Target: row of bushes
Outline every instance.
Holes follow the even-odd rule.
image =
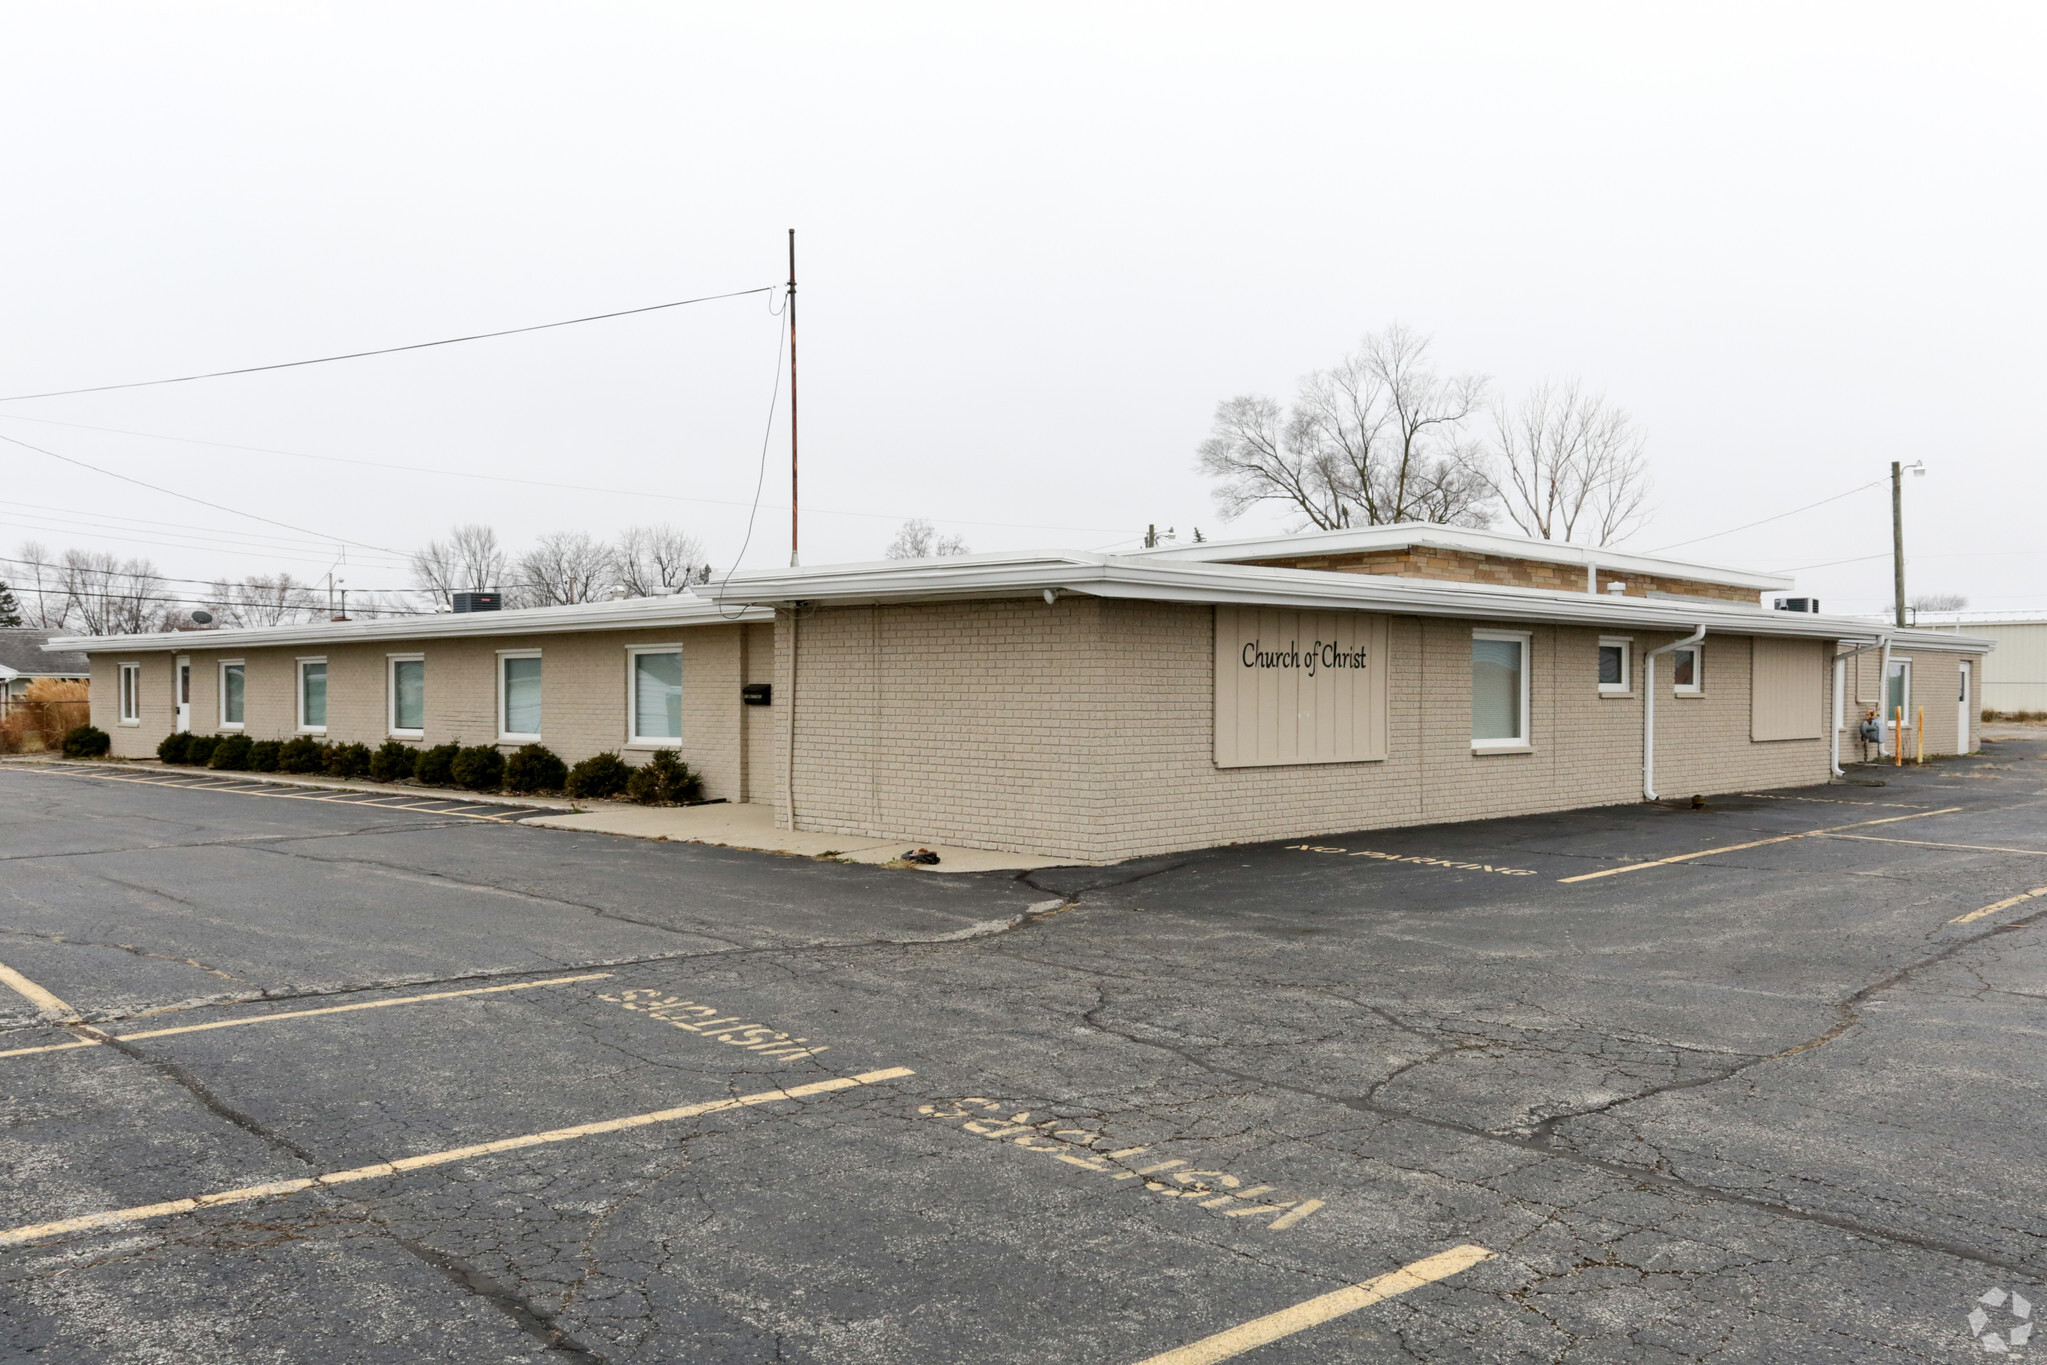
[[[477,791],[501,790],[516,794],[565,792],[575,798],[627,797],[643,804],[681,804],[702,799],[702,777],[668,750],[657,751],[646,765],[629,765],[615,752],[601,753],[570,767],[543,745],[528,743],[507,757],[492,745],[463,746],[451,743],[418,750],[393,739],[373,751],[361,743],[334,744],[303,735],[289,740],[252,740],[243,734],[205,735],[174,733],[158,744],[157,755],[166,764],[202,766],[217,770],[311,774],[386,782],[409,780],[428,786],[451,786]],[[106,753],[105,732],[94,731],[100,738],[96,752],[74,754],[67,736],[66,755],[84,758]]]

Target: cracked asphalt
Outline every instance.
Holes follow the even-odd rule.
[[[0,764],[0,963],[70,1007],[64,1015],[0,986],[0,1320],[0,1359],[45,1362],[1135,1362],[1463,1244],[1494,1253],[1464,1272],[1257,1347],[1247,1361],[1925,1361],[1984,1355],[1967,1315],[1992,1288],[2047,1304],[2047,1048],[2047,847],[2047,743],[2015,739],[1921,769],[1861,768],[1831,787],[1242,847],[1024,876],[936,875],[308,801],[262,800]],[[6,1232],[273,1183],[289,1189],[9,1239]]]

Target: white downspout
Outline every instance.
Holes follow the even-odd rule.
[[[1892,638],[1887,632],[1881,640],[1881,658],[1882,664],[1877,688],[1879,716],[1879,757],[1889,756],[1892,752],[1889,747],[1891,734],[1888,695],[1888,683],[1891,671],[1892,655]],[[1897,743],[1902,743],[1902,724],[1900,723],[1896,737]]]
[[[1654,788],[1654,739],[1655,658],[1687,646],[1696,645],[1706,637],[1706,627],[1702,624],[1690,635],[1648,652],[1644,657],[1644,730],[1643,753],[1643,787],[1644,799],[1651,802],[1659,800]]]
[[[1846,682],[1846,662],[1866,652],[1883,647],[1888,643],[1888,637],[1883,637],[1879,642],[1838,653],[1834,656],[1833,675],[1833,702],[1834,722],[1830,750],[1830,772],[1833,777],[1840,778],[1846,776],[1840,761],[1841,734],[1845,724],[1846,714],[1845,688]]]

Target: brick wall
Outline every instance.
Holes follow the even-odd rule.
[[[1397,616],[1389,620],[1387,761],[1218,770],[1214,763],[1213,609],[1204,606],[1067,598],[1051,608],[1034,601],[820,610],[801,619],[796,715],[795,820],[801,829],[875,836],[910,834],[969,845],[1102,860],[1234,842],[1478,818],[1635,801],[1641,786],[1641,654],[1678,633],[1636,633],[1632,694],[1607,698],[1597,691],[1597,630],[1540,626],[1531,630],[1531,752],[1475,755],[1470,746],[1470,632],[1479,622]],[[1826,740],[1751,742],[1747,638],[1710,639],[1702,696],[1677,699],[1663,660],[1658,705],[1658,785],[1665,794],[1711,793],[1825,780]],[[789,619],[779,621],[778,698],[786,696]],[[778,814],[789,819],[777,784]]]
[[[1263,566],[1356,573],[1581,592],[1587,588],[1586,566],[1416,546],[1368,552],[1239,561]],[[1625,584],[1624,596],[1641,597],[1652,591],[1754,604],[1760,595],[1756,590],[1680,578],[1599,571],[1599,591],[1606,592],[1609,584]]]

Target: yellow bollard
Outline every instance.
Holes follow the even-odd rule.
[[[1902,766],[1903,740],[1902,717],[1902,704],[1894,708],[1894,766]]]
[[[1923,705],[1917,708],[1916,724],[1915,728],[1916,762],[1923,765],[1924,759],[1924,710]]]

